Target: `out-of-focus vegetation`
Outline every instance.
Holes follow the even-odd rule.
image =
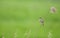
[[[2,33],[4,33],[4,37],[7,38],[13,38],[14,37],[14,33],[17,32],[17,38],[26,38],[24,35],[27,30],[27,33],[30,29],[31,31],[31,33],[30,38],[47,38],[48,36],[48,32],[51,31],[52,31],[53,37],[54,38],[60,38],[60,3],[59,5],[60,1],[58,0],[0,0],[0,37]],[[57,9],[57,13],[55,14],[51,14],[49,11],[49,10],[51,6],[55,6]],[[39,22],[39,18],[40,16],[44,18],[45,22],[45,24],[43,28]]]

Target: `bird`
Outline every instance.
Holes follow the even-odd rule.
[[[52,6],[50,9],[50,12],[54,14],[54,12],[55,14],[57,10],[56,7]]]
[[[41,16],[39,19],[40,24],[43,26],[44,26],[44,20]]]

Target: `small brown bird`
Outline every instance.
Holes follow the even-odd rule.
[[[44,26],[44,20],[41,16],[39,20],[40,22],[40,24]]]
[[[56,13],[57,9],[56,8],[52,6],[50,9],[51,14],[52,13]]]

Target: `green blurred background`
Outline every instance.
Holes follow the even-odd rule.
[[[4,37],[7,38],[13,38],[14,37],[14,33],[17,32],[16,35],[17,33],[17,38],[26,38],[26,36],[24,36],[25,32],[29,32],[27,31],[31,30],[30,37],[31,38],[48,38],[48,32],[50,32],[51,30],[53,37],[51,38],[60,38],[60,0],[0,0],[0,35],[1,37],[2,33],[4,33]],[[55,14],[50,13],[49,10],[51,6],[53,6],[57,8],[57,13]],[[45,22],[44,25],[45,23],[44,27],[42,27],[39,21],[39,18],[40,16],[44,18]]]

